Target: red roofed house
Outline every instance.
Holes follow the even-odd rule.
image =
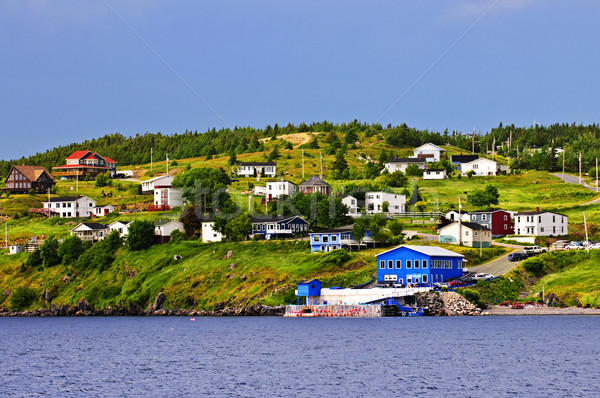
[[[56,183],[54,179],[43,166],[14,165],[11,169],[5,182],[5,186],[4,191],[16,194],[17,193],[27,193],[32,190],[37,193],[46,193],[48,189],[53,187]]]
[[[54,176],[75,179],[78,175],[81,180],[82,179],[89,175],[93,179],[99,174],[107,172],[113,177],[116,172],[117,162],[110,158],[102,156],[94,152],[85,150],[81,151],[76,151],[68,157],[66,159],[66,164],[61,166],[53,167],[53,172]]]

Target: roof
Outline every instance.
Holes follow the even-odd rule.
[[[163,176],[159,176],[151,178],[147,180],[142,181],[142,183],[144,183],[153,182],[163,178],[168,177],[173,179],[175,177],[168,175],[161,175]]]
[[[93,230],[101,230],[108,229],[108,225],[97,223],[82,223],[80,224],[71,230],[74,230],[80,227],[81,226],[85,226],[90,229]]]
[[[96,206],[96,208],[100,208],[113,207],[114,209],[114,206],[109,204],[110,205],[106,205]]]
[[[481,157],[483,158],[478,158],[469,162],[465,163],[466,164],[470,164],[479,162],[484,161],[492,162],[498,165],[499,163],[495,161],[485,158]]]
[[[118,163],[118,162],[108,157],[104,157],[105,161],[109,163]]]
[[[181,224],[181,222],[177,220],[158,220],[154,222],[155,227],[156,226],[161,226],[166,225],[172,223],[177,223]]]
[[[461,257],[465,257],[463,255],[440,247],[434,246],[422,246],[406,245],[402,245],[386,251],[377,254],[377,256],[381,255],[397,250],[401,248],[405,248],[421,253],[431,256]]]
[[[64,196],[62,197],[52,197],[48,200],[50,201],[45,201],[45,203],[52,202],[72,202],[82,198],[87,198],[91,200],[94,200],[92,199],[91,199],[86,196]]]
[[[348,225],[346,226],[345,226],[333,229],[323,230],[324,231],[310,233],[310,235],[316,234],[329,233],[345,233],[352,232],[353,228],[353,225]]]
[[[278,181],[269,181],[265,183],[267,184],[271,184],[284,183],[288,183],[293,185],[297,185],[292,182],[287,180],[280,180]]]
[[[522,212],[519,212],[515,214],[515,216],[526,215],[537,215],[541,214],[548,213],[554,214],[566,217],[568,217],[567,215],[560,213],[549,211],[526,211]]]
[[[447,170],[445,169],[425,169],[424,171],[425,173],[434,172],[444,172]]]
[[[69,165],[54,166],[51,168],[55,169],[68,168],[77,168],[96,169],[102,169],[109,170],[110,168],[106,166],[96,166],[80,164],[71,164]]]
[[[418,150],[425,147],[434,147],[434,148],[439,150],[440,151],[444,151],[446,150],[432,143],[428,142],[414,149],[414,151]]]
[[[451,155],[451,162],[467,163],[468,162],[475,160],[479,158],[479,155],[475,155],[477,154],[473,155]]]
[[[472,230],[491,231],[490,229],[478,223],[470,222],[461,222],[460,224]],[[440,230],[445,228],[451,225],[458,224],[458,220],[444,226],[440,228]]]
[[[131,221],[115,221],[113,222],[108,225],[109,227],[115,224],[119,223],[123,225],[127,225],[131,223]]]
[[[276,166],[276,162],[238,162],[237,164],[239,165],[246,166]]]
[[[500,212],[511,213],[506,210],[500,209],[492,209],[488,210],[482,210],[472,211],[471,214],[485,214],[497,212]]]
[[[30,181],[33,182],[37,181],[40,176],[45,172],[51,180],[55,180],[47,171],[43,166],[18,165],[14,165],[13,168],[18,171],[23,175]]]
[[[86,155],[91,153],[91,151],[87,150],[80,150],[82,151],[77,151],[73,152],[70,156],[65,159],[70,160],[80,159]]]
[[[317,186],[326,186],[331,187],[331,186],[319,177],[315,175],[314,175],[310,177],[310,178],[299,185],[300,187]]]
[[[288,222],[293,220],[297,218],[301,219],[304,222],[308,222],[299,216],[283,216],[279,215],[275,216],[263,215],[261,216],[250,216],[250,219],[252,223],[272,222]]]
[[[424,158],[394,158],[389,160],[390,163],[426,163],[426,159]]]

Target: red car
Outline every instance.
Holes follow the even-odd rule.
[[[467,285],[467,283],[459,280],[455,280],[448,282],[447,286],[448,285],[450,287],[461,287]]]

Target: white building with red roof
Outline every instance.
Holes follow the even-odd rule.
[[[110,158],[88,150],[84,150],[80,151],[76,151],[68,157],[66,159],[66,164],[64,165],[53,167],[53,172],[54,176],[72,179],[78,178],[83,179],[88,175],[92,180],[99,174],[108,172],[111,176],[111,177],[115,175],[118,162]]]

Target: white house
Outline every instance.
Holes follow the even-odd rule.
[[[204,220],[206,221],[202,221],[202,241],[206,243],[219,242],[223,240],[223,235],[219,232],[213,229],[215,222],[208,220]]]
[[[96,223],[81,223],[69,231],[71,235],[75,235],[84,241],[89,241],[96,242],[105,238],[109,233],[109,229],[108,225]]]
[[[132,223],[129,221],[116,221],[114,222],[113,222],[108,225],[109,229],[109,233],[115,230],[117,230],[122,238],[128,235],[128,231],[129,225]]]
[[[465,212],[461,212],[459,216],[459,212],[453,210],[446,213],[445,218],[452,221],[458,221],[460,216],[460,219],[464,222],[469,222],[470,220],[470,216],[469,214]]]
[[[379,213],[383,213],[383,203],[388,202],[388,213],[393,214],[404,213],[406,210],[406,197],[403,195],[393,193],[381,192],[366,192],[365,197],[365,209],[368,214]]]
[[[66,196],[64,197],[58,197],[50,198],[49,201],[43,202],[43,208],[48,209],[62,218],[85,217],[90,217],[93,213],[94,209],[96,206],[96,201],[86,196]]]
[[[514,220],[515,224],[514,226],[516,235],[533,236],[559,236],[568,234],[568,216],[561,214],[547,211],[543,212],[538,211],[526,212],[520,212],[515,215]]]
[[[447,152],[443,148],[431,143],[426,143],[414,149],[414,157],[419,158],[424,158],[428,162],[436,162],[442,158],[443,152]]]
[[[358,202],[356,198],[350,195],[345,195],[347,196],[342,197],[342,204],[346,205],[347,206],[349,210],[347,214],[348,215],[352,217],[356,217],[360,216]]]
[[[425,169],[423,173],[423,179],[426,180],[442,180],[447,178],[447,173],[445,169]]]
[[[500,164],[496,162],[486,158],[479,158],[470,162],[462,164],[461,169],[462,175],[466,176],[468,172],[472,170],[474,172],[473,176],[496,176],[500,168]]]
[[[266,177],[274,177],[276,174],[276,162],[237,162],[237,175],[242,177],[246,177],[259,176],[263,175]]]
[[[174,177],[169,175],[162,176],[158,176],[142,182],[142,194],[151,194],[154,192],[155,186],[171,186],[173,181]]]
[[[21,244],[16,244],[14,245],[10,245],[9,248],[9,254],[12,255],[17,254],[23,252],[23,245]]]
[[[385,169],[390,173],[397,171],[401,171],[404,173],[406,170],[406,168],[412,165],[417,165],[421,169],[425,169],[427,161],[423,158],[393,158],[388,163],[384,163]]]
[[[168,209],[179,206],[182,206],[184,201],[183,196],[182,190],[173,188],[172,186],[163,186],[155,185],[154,192],[154,205],[159,209]]]
[[[173,231],[178,230],[184,233],[184,226],[182,222],[175,220],[167,220],[163,221],[159,220],[155,222],[155,235],[163,237],[170,237]]]
[[[294,194],[297,190],[297,186],[291,182],[282,180],[283,181],[275,181],[266,183],[266,198],[268,202],[273,198],[279,198],[285,195],[290,196]]]
[[[96,217],[102,217],[107,215],[115,210],[115,207],[111,205],[105,205],[101,206],[96,206],[93,210],[93,215]]]
[[[492,231],[486,227],[476,223],[466,222],[460,223],[455,221],[439,229],[439,242],[442,243],[461,244],[465,246],[478,248],[480,247],[487,248],[492,246]]]

